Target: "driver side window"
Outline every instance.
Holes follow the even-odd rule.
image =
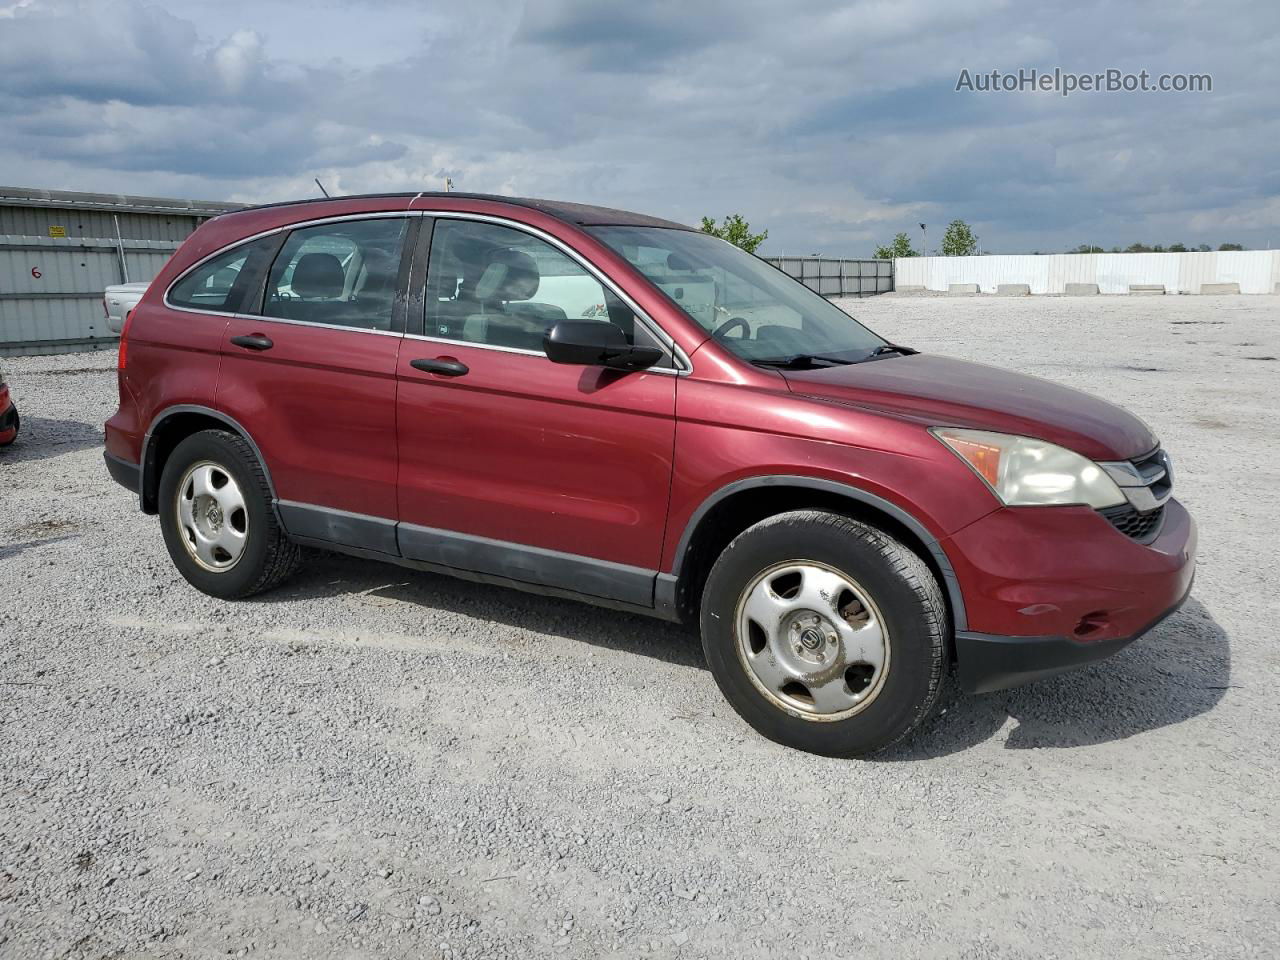
[[[490,223],[444,218],[437,220],[432,234],[426,284],[426,336],[495,347],[541,352],[545,332],[559,320],[595,320],[616,325],[631,344],[661,346],[638,321],[631,309],[576,261],[547,242],[518,230]]]

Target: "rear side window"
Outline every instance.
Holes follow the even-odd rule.
[[[400,217],[329,223],[292,231],[276,258],[269,273],[262,312],[265,316],[327,325],[386,331],[393,328],[393,307],[398,288],[402,251],[408,220]]]
[[[171,287],[167,299],[172,306],[228,313],[236,313],[256,275],[260,277],[259,269],[275,243],[275,238],[265,237],[258,240],[236,246],[208,260],[193,270]]]

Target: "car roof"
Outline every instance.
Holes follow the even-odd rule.
[[[236,210],[237,214],[274,208],[328,203],[347,200],[370,200],[396,198],[436,198],[452,200],[475,200],[531,208],[571,224],[582,226],[614,225],[659,227],[684,230],[696,229],[687,225],[643,214],[607,207],[570,202],[477,193],[449,192],[396,192],[339,196],[266,204]]]

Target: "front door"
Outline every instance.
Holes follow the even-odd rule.
[[[658,342],[617,295],[559,247],[523,231],[486,222],[438,218],[432,231],[425,301],[425,335],[407,335],[398,362],[399,544],[404,557],[646,606],[653,604],[653,582],[660,560],[672,469],[676,377],[671,370],[622,373],[598,367],[556,365],[540,350],[543,333],[556,319],[588,317],[621,326],[628,337]]]
[[[337,221],[295,228],[286,238],[268,272],[262,302],[230,320],[224,335],[216,405],[246,427],[261,453],[280,501],[281,518],[292,535],[395,554],[397,455],[395,429],[395,369],[403,325],[403,298],[398,297],[405,237],[417,219],[400,216]]]

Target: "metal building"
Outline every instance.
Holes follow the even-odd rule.
[[[113,348],[118,339],[106,328],[102,293],[108,284],[152,280],[178,245],[204,221],[240,205],[216,202],[0,187],[0,355],[42,354]]]
[[[894,287],[894,260],[825,258],[821,257],[767,257],[766,260],[821,295],[828,297],[861,297],[893,291]]]

